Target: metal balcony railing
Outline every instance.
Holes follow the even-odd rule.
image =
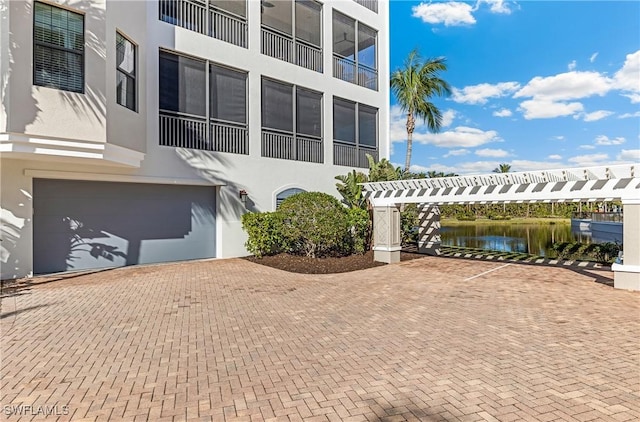
[[[165,146],[221,152],[249,155],[248,130],[246,125],[229,122],[218,121],[211,118],[207,129],[207,118],[160,110],[159,119],[159,144]]]
[[[268,27],[262,26],[261,50],[262,54],[272,57],[318,72],[322,73],[322,50],[318,47],[297,39]]]
[[[353,0],[357,3],[376,13],[378,13],[378,0]]]
[[[178,26],[245,48],[247,47],[247,23],[246,18],[237,16],[208,4],[208,1],[200,0],[159,0],[159,20]]]
[[[374,90],[378,90],[378,71],[365,65],[359,64],[352,60],[341,56],[337,54],[334,54],[333,59],[333,67],[334,77],[349,82]]]
[[[371,155],[377,163],[379,157],[377,148],[373,148],[355,145],[334,140],[334,146],[333,150],[334,160],[334,164],[343,166],[363,168],[369,168],[369,163],[366,154]]]
[[[290,133],[277,131],[262,128],[262,156],[265,157],[319,163],[323,163],[323,148],[322,139],[297,135],[297,137]]]

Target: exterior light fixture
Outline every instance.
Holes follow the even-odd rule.
[[[239,191],[239,196],[242,203],[246,205],[247,200],[248,196],[248,194],[246,190],[243,189]]]

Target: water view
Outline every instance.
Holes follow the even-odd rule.
[[[549,224],[476,224],[472,223],[446,226],[446,221],[441,229],[442,245],[476,248],[488,250],[525,253],[542,256],[553,257],[552,245],[557,242],[570,242],[577,241],[586,243],[612,241],[612,239],[594,239],[589,231],[572,230],[571,224],[567,223]]]

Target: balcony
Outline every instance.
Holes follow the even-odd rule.
[[[206,118],[161,110],[159,122],[159,144],[165,146],[249,155],[248,129],[245,125],[213,119],[210,119],[208,127]]]
[[[295,39],[289,35],[264,26],[262,27],[261,50],[262,54],[272,57],[321,73],[323,72],[322,63],[322,49],[318,47],[298,39]]]
[[[232,14],[216,7],[203,0],[159,0],[159,20],[206,35],[247,49],[247,23],[246,18]]]
[[[378,152],[376,148],[367,147],[344,143],[334,140],[334,146],[333,150],[334,164],[344,166],[360,168],[369,168],[369,163],[366,154],[371,155],[376,163],[379,159]]]
[[[262,129],[262,156],[265,157],[317,163],[323,163],[323,146],[322,139],[318,138],[297,135],[297,137],[290,133],[277,131],[266,129]]]
[[[334,53],[333,62],[333,73],[336,78],[365,87],[372,90],[378,90],[378,71],[362,64],[358,64],[354,61]]]
[[[378,13],[378,0],[353,0],[357,3],[372,11],[376,13]]]

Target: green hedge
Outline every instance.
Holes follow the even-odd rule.
[[[347,255],[354,253],[365,253],[369,246],[371,235],[371,225],[368,211],[360,209],[348,209],[332,196],[317,192],[304,192],[290,196],[284,200],[276,212],[249,213],[242,216],[242,226],[249,236],[245,245],[248,251],[258,257],[286,252],[314,257]]]
[[[248,235],[248,239],[245,245],[248,251],[258,257],[265,255],[272,255],[287,251],[289,248],[286,237],[283,235],[284,231],[284,223],[282,215],[278,212],[265,212],[263,213],[247,213],[242,216],[242,226]]]

